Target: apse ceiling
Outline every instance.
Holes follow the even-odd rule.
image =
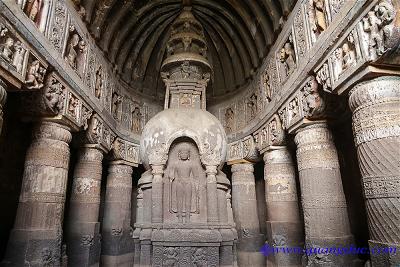
[[[122,79],[138,92],[161,100],[165,92],[164,85],[160,77],[160,68],[165,55],[166,43],[168,39],[171,24],[180,12],[184,5],[191,5],[194,16],[200,21],[204,28],[208,46],[208,57],[213,69],[212,79],[207,92],[207,97],[215,100],[222,99],[228,94],[232,94],[246,84],[252,77],[273,43],[283,20],[289,13],[296,0],[137,0],[81,0],[81,5],[85,10],[85,20],[90,31],[100,47],[115,66],[116,71]]]

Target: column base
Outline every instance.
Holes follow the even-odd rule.
[[[100,223],[74,223],[74,229],[70,232],[69,239],[67,244],[68,258],[68,264],[71,266],[99,266],[100,261],[101,243],[100,227]]]
[[[134,257],[134,252],[126,254],[114,256],[106,255],[102,255],[101,258],[101,266],[108,267],[116,267],[114,266],[123,267],[131,267]]]
[[[375,267],[396,267],[400,266],[400,245],[398,244],[392,244],[384,243],[372,240],[368,240],[370,250],[373,250],[373,248],[379,248],[388,250],[382,253],[371,253],[370,258],[371,256],[372,266]],[[395,250],[396,253],[389,253],[390,251],[389,249]]]
[[[309,248],[316,249],[320,248],[319,253],[314,253],[314,250],[307,256],[308,262],[307,266],[312,267],[337,267],[362,267],[363,265],[362,261],[358,257],[356,251],[338,253],[339,255],[332,253],[327,253],[325,249],[336,248],[356,248],[352,234],[351,236],[346,236],[334,238],[317,238],[306,240],[306,253],[309,253]]]
[[[62,233],[58,230],[16,230],[11,230],[10,239],[5,257],[0,266],[29,266],[33,267],[54,266],[60,266]]]
[[[103,229],[102,241],[102,245],[101,258],[102,266],[126,266],[131,265],[134,259],[134,239],[131,237],[129,229],[125,229],[121,235],[117,235],[119,234],[110,232],[104,233]]]
[[[243,237],[239,241],[237,248],[238,258],[238,266],[248,266],[261,267],[259,266],[265,267],[266,261],[265,256],[261,253],[261,249],[264,244],[265,237],[261,234],[253,237]]]

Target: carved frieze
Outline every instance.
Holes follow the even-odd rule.
[[[247,136],[241,140],[228,144],[228,153],[227,162],[231,162],[232,163],[236,161],[251,161],[253,162],[258,161],[259,157],[258,149],[257,148],[257,144],[255,141],[253,136]]]
[[[64,0],[55,0],[53,4],[52,16],[52,20],[50,22],[50,26],[48,32],[48,37],[50,41],[53,45],[56,50],[61,54],[63,52],[64,44],[64,39],[67,32],[67,20],[68,16],[67,11]]]
[[[134,164],[138,164],[140,163],[139,154],[139,146],[130,142],[129,142],[117,137],[114,141],[112,146],[112,150],[113,158],[116,160],[123,160],[129,163]]]
[[[94,113],[91,117],[86,131],[84,140],[81,140],[85,143],[96,145],[104,151],[110,151],[113,147],[114,141],[116,137],[115,133],[111,129],[101,118],[98,114]]]
[[[396,13],[391,0],[380,0],[363,18],[361,22],[363,31],[363,37],[365,48],[368,52],[368,58],[371,60],[376,60],[380,56],[387,50],[386,43],[388,39],[392,34],[394,26],[394,21]]]

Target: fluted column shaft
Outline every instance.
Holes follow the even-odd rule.
[[[7,252],[4,262],[10,266],[59,266],[62,237],[62,228],[70,157],[69,143],[72,137],[69,128],[53,122],[41,122],[33,129],[33,140],[27,152],[25,164],[21,191],[17,213],[14,226],[10,236]]]
[[[132,236],[131,219],[131,207],[132,185],[132,174],[133,170],[131,166],[122,164],[118,163],[111,163],[108,172],[104,210],[104,214],[102,226],[102,254],[101,258],[102,262],[102,266],[110,266],[114,267],[121,266],[130,266],[133,261],[134,253],[134,244]]]
[[[264,157],[265,168],[264,169],[265,191],[267,214],[267,229],[269,246],[277,248],[284,247],[303,247],[304,243],[303,236],[303,226],[300,218],[296,185],[296,181],[294,164],[290,153],[286,146],[276,146],[265,152]],[[290,254],[280,253],[269,256],[269,261],[275,266],[301,266],[301,255],[296,253]]]
[[[79,158],[74,171],[73,182],[70,202],[69,215],[67,227],[67,239],[68,261],[71,266],[99,266],[101,245],[100,240],[100,227],[99,218],[100,198],[102,171],[103,152],[94,146],[88,145],[81,148],[79,152]]]
[[[319,247],[323,248],[348,246],[353,243],[353,237],[350,231],[350,227],[345,197],[343,189],[338,158],[337,152],[333,142],[332,135],[325,122],[321,122],[301,128],[296,134],[295,139],[297,146],[297,159],[301,191],[301,195],[304,217],[306,244],[306,248],[312,248]],[[326,260],[330,262],[330,266],[351,266],[352,257],[343,255],[339,257],[333,254],[325,255],[326,259],[321,259],[318,255],[314,254],[308,257],[309,266],[317,266]]]
[[[253,164],[249,163],[241,163],[232,165],[232,197],[234,218],[239,237],[238,252],[238,260],[239,266],[265,266],[265,257],[259,252],[264,242],[260,229],[257,207],[256,193],[254,171]]]
[[[0,79],[0,134],[1,134],[3,123],[3,109],[6,102],[7,95],[6,88],[6,84]]]
[[[363,82],[357,85],[351,90],[349,99],[350,107],[353,113],[353,130],[362,180],[367,212],[370,236],[369,244],[370,248],[379,247],[397,247],[397,256],[389,253],[382,255],[371,255],[373,266],[398,266],[400,262],[400,148],[400,77],[386,76]]]

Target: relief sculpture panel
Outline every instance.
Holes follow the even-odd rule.
[[[170,221],[176,221],[187,224],[188,223],[201,221],[200,217],[201,211],[201,207],[205,207],[205,197],[204,199],[206,177],[205,172],[201,164],[198,150],[195,144],[189,141],[182,141],[174,144],[170,150],[167,166],[164,178],[164,191],[167,202],[166,212],[169,214],[165,216],[170,217]]]

